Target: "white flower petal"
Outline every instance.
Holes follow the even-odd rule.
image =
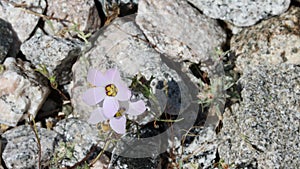
[[[87,121],[92,124],[96,124],[100,122],[102,122],[108,119],[104,116],[103,111],[103,109],[99,107],[100,108],[95,109],[92,113],[91,111],[91,114],[88,120]]]
[[[105,91],[104,88],[98,87],[94,87],[96,88],[92,88],[88,89],[84,94],[83,92],[82,98],[85,103],[89,105],[95,105],[103,100],[106,94],[105,95]]]
[[[120,81],[121,79],[119,71],[115,68],[110,68],[112,69],[108,69],[105,73],[105,77],[109,83],[114,83],[116,81]]]
[[[109,123],[110,123],[111,128],[117,133],[120,134],[125,134],[126,130],[126,117],[122,116],[121,117],[115,118],[111,118]]]
[[[117,99],[121,101],[125,101],[129,100],[131,96],[131,92],[128,87],[127,87],[123,84],[121,83],[123,82],[116,82],[115,84],[118,90],[116,97],[115,95],[116,99]]]
[[[100,86],[105,87],[103,86],[107,85],[107,81],[104,75],[101,71],[95,69],[91,69],[88,71],[87,80],[88,82],[96,86]]]
[[[126,113],[130,115],[134,115],[136,116],[142,114],[144,111],[145,113],[146,107],[145,102],[141,100],[140,100],[136,102],[129,102],[129,108],[127,112]]]
[[[119,109],[119,103],[115,98],[111,97],[105,97],[103,104],[103,111],[105,116],[110,119],[111,118],[116,114]]]

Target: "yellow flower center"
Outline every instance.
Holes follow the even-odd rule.
[[[113,84],[110,84],[105,87],[106,95],[109,96],[113,96],[113,97],[117,95],[118,91],[117,87]]]
[[[117,117],[117,118],[122,116],[125,111],[125,108],[120,108],[118,112],[115,112],[117,113],[113,116],[116,117]]]

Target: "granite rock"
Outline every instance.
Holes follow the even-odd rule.
[[[300,76],[299,78],[300,67],[292,64],[284,64],[286,63],[275,66],[270,66],[262,65],[247,70],[242,77],[240,81],[243,87],[242,94],[242,101],[240,105],[233,106],[232,111],[227,110],[224,116],[223,127],[219,135],[220,143],[218,150],[221,159],[224,159],[225,163],[230,165],[234,165],[238,168],[287,168],[299,168],[299,160],[300,145],[299,147],[300,135],[299,131],[300,125]]]
[[[211,105],[210,109],[212,110],[218,107],[222,111],[224,104],[223,78],[224,74],[223,66],[219,59],[219,57],[216,53],[216,49],[220,49],[226,40],[226,35],[224,31],[216,21],[202,14],[185,1],[177,0],[166,0],[162,1],[148,0],[140,0],[139,3],[136,21],[150,43],[149,44],[155,48],[155,50],[162,54],[172,61],[178,63],[177,68],[184,72],[193,83],[199,85],[199,91],[203,93],[205,84],[200,80],[200,75],[197,76],[191,72],[191,68],[193,65],[200,70],[208,73],[208,77],[212,83],[211,89],[212,88],[216,89],[214,95],[216,97]],[[212,118],[209,123],[217,123],[218,119],[217,114],[221,117],[221,113],[210,113]]]
[[[121,76],[128,86],[131,84],[131,78],[138,74],[143,75],[148,81],[153,75],[154,79],[150,83],[154,94],[162,96],[161,100],[167,104],[160,105],[154,104],[148,100],[147,105],[149,109],[155,113],[156,118],[160,117],[159,111],[156,111],[159,106],[162,112],[173,115],[177,115],[182,120],[174,125],[179,129],[175,131],[175,135],[179,138],[182,136],[180,131],[189,129],[196,119],[198,111],[198,106],[194,103],[192,98],[196,99],[195,92],[197,89],[191,81],[180,69],[180,65],[157,52],[147,42],[141,31],[135,23],[135,17],[123,17],[115,20],[109,25],[98,32],[92,39],[93,48],[76,62],[73,67],[74,79],[71,90],[71,99],[74,110],[82,119],[87,119],[92,111],[99,105],[93,106],[89,106],[82,101],[81,96],[90,87],[86,79],[87,73],[90,68],[94,68],[104,72],[107,68],[115,67],[121,72]],[[149,166],[156,166],[159,154],[165,152],[167,147],[160,144],[166,143],[171,133],[166,131],[143,139],[136,139],[129,135],[125,136],[125,145],[135,145],[129,149],[120,145],[118,149],[111,150],[118,157],[114,166],[121,168],[127,164],[129,168],[134,168],[136,165],[133,159],[138,158],[145,160]],[[135,118],[131,119],[138,123],[141,128],[139,129],[141,136],[143,131],[150,133],[157,129],[149,129],[148,127],[153,125],[154,115],[147,111]],[[172,130],[166,125],[160,124],[159,131]],[[128,127],[127,133],[136,134],[136,127]],[[162,88],[168,88],[167,91]]]
[[[0,18],[4,19],[10,23],[17,34],[21,42],[25,41],[28,37],[29,38],[31,33],[33,32],[36,27],[41,14],[43,13],[46,7],[46,1],[44,0],[8,0],[6,1],[1,1],[0,10]]]
[[[14,169],[18,168],[19,169],[38,168],[39,160],[38,162],[39,156],[39,150],[37,140],[32,127],[27,125],[23,125],[16,128],[9,130],[2,135],[3,141],[7,141],[3,151],[2,158],[5,164],[8,169]],[[54,150],[54,145],[57,134],[54,132],[43,128],[37,127],[37,132],[40,140],[41,148],[41,166],[47,166],[47,165]]]
[[[15,57],[18,52],[20,47],[20,43],[11,25],[11,24],[0,18],[0,62],[2,63],[7,56]]]
[[[67,37],[74,36],[78,33],[74,31],[75,27],[80,31],[87,33],[92,33],[96,31],[101,25],[101,21],[100,17],[98,13],[97,7],[94,1],[86,0],[77,1],[59,0],[52,0],[48,2],[48,6],[46,15],[50,16],[56,19],[51,19],[46,21],[44,29],[50,34],[59,36]]]
[[[158,53],[146,43],[141,31],[139,30],[134,21],[134,18],[126,18],[117,19],[111,24],[102,30],[99,31],[95,42],[93,42],[94,46],[85,56],[80,58],[73,66],[74,81],[71,90],[71,95],[72,105],[74,106],[74,110],[82,119],[88,119],[89,113],[94,110],[97,106],[89,106],[82,101],[81,96],[89,87],[87,83],[86,76],[88,69],[95,68],[103,72],[109,68],[113,67],[117,67],[128,86],[131,84],[131,80],[125,77],[133,77],[139,73],[146,77],[145,78],[149,80],[152,75],[156,78],[152,82],[152,88],[155,94],[155,90],[163,90],[159,87],[161,83],[172,83],[172,81],[177,84],[173,86],[178,88],[182,97],[185,98],[180,101],[177,98],[177,105],[184,110],[189,106],[191,97],[189,91],[193,89],[192,86],[187,87],[186,83],[190,81],[188,78],[183,81],[179,74],[180,70],[177,71],[178,66],[168,67],[174,63],[166,58],[162,59],[160,54]],[[142,113],[141,118],[145,120],[144,124],[154,119],[149,114],[146,120]]]
[[[57,83],[61,85],[70,82],[72,76],[71,69],[78,57],[81,53],[83,44],[79,43],[80,42],[68,40],[53,36],[47,35],[40,33],[36,33],[35,35],[21,45],[21,52],[25,55],[26,59],[30,60],[34,66],[38,68],[40,64],[41,65],[45,65],[48,71],[50,76],[55,76]]]
[[[232,23],[237,26],[250,26],[255,24],[259,21],[267,18],[271,16],[278,15],[284,12],[288,9],[290,4],[290,0],[281,0],[277,1],[263,0],[258,1],[240,0],[229,1],[211,0],[187,0],[201,10],[206,15],[213,18],[218,19],[224,20]]]
[[[245,29],[238,34],[233,36],[230,43],[231,49],[237,57],[236,64],[236,70],[241,72],[250,67],[254,67],[261,64],[270,64],[274,65],[285,62],[295,64],[300,64],[299,50],[300,40],[299,28],[300,22],[300,9],[297,7],[291,7],[287,12],[277,17],[272,18],[264,21],[254,26]]]
[[[138,13],[136,19],[137,23],[149,41],[160,53],[165,54],[173,60],[173,61],[178,62],[188,61],[194,63],[207,60],[211,55],[215,49],[225,43],[226,37],[225,33],[215,20],[209,18],[202,14],[192,7],[185,1],[175,0],[156,1],[154,0],[139,0]]]
[[[69,118],[71,119],[66,119],[59,121],[53,129],[58,135],[58,140],[55,146],[54,158],[51,160],[56,162],[52,163],[52,167],[60,167],[58,168],[67,167],[71,167],[82,160],[87,157],[91,150],[94,145],[95,147],[99,140],[98,131],[93,128],[85,121],[73,118]]]
[[[176,161],[181,162],[182,166],[184,169],[195,168],[204,168],[202,169],[212,168],[216,158],[218,145],[217,137],[213,127],[206,127],[204,128],[196,127],[188,131],[181,141],[177,138],[169,141],[170,148],[168,150],[172,151],[173,149],[173,152],[168,152],[175,155],[176,159]]]
[[[5,70],[0,74],[0,81],[1,85],[0,90],[0,110],[1,108],[0,122],[7,125],[11,126],[15,126],[21,119],[26,118],[28,114],[35,116],[51,90],[46,86],[47,82],[44,78],[41,78],[30,66],[29,62],[24,62],[20,60],[9,57],[5,61],[3,65]]]

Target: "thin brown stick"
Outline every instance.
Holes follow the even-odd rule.
[[[43,18],[45,20],[55,20],[59,22],[72,22],[70,21],[65,18],[63,19],[51,16],[49,16],[36,12],[32,10],[28,9],[28,5],[24,3],[19,4],[17,3],[11,2],[7,0],[3,0],[7,3],[10,4],[16,8],[20,9],[29,14],[30,14]]]
[[[34,132],[35,136],[37,140],[38,152],[38,168],[41,169],[41,147],[40,138],[39,138],[37,129],[35,121],[32,115],[29,115],[29,118],[33,118],[32,119],[33,124],[30,123],[30,125],[32,129]]]

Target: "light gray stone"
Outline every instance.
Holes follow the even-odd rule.
[[[237,57],[236,64],[236,70],[242,72],[249,67],[255,67],[261,64],[270,64],[274,65],[285,62],[295,64],[300,64],[299,48],[300,42],[299,26],[300,14],[300,9],[297,7],[292,7],[285,13],[277,17],[272,18],[264,21],[252,27],[246,28],[238,34],[233,36],[231,40],[231,49]]]
[[[0,109],[2,110],[0,113],[0,123],[2,123],[11,126],[15,126],[21,119],[26,118],[29,114],[35,117],[35,116],[48,95],[50,91],[46,84],[47,84],[44,78],[40,78],[38,74],[31,68],[29,63],[9,57],[5,61],[3,65],[5,69],[0,75],[0,84],[1,82],[0,91]]]
[[[215,109],[217,107],[222,111],[224,104],[224,97],[223,80],[224,72],[222,63],[220,61],[219,57],[216,53],[216,49],[220,49],[226,40],[226,34],[216,21],[202,14],[185,1],[177,0],[166,0],[162,1],[150,0],[140,0],[139,3],[136,21],[152,46],[160,53],[164,55],[171,60],[178,63],[177,68],[186,74],[193,83],[200,86],[198,91],[202,92],[205,91],[202,87],[206,85],[197,77],[192,74],[190,68],[192,64],[200,65],[196,67],[208,73],[212,86],[215,90],[213,104],[211,104],[211,109]],[[220,118],[221,113],[213,113],[210,123],[217,123],[218,119],[217,114]]]
[[[30,35],[34,30],[36,27],[41,14],[43,13],[46,7],[46,3],[45,0],[8,0],[6,1],[1,1],[0,10],[0,18],[2,18],[10,23],[17,34],[21,42],[25,41]]]
[[[174,83],[172,89],[177,88],[177,94],[181,95],[181,102],[177,99],[178,108],[186,109],[190,104],[191,97],[189,91],[196,90],[195,86],[191,86],[187,87],[186,83],[190,83],[188,77],[181,76],[176,72],[181,72],[176,64],[166,58],[163,57],[153,49],[149,45],[136,25],[133,18],[121,18],[123,19],[118,19],[104,29],[98,32],[95,43],[93,41],[94,47],[85,56],[80,58],[73,66],[74,81],[71,90],[71,99],[74,110],[81,118],[88,119],[90,112],[94,110],[97,106],[89,106],[82,101],[81,97],[84,92],[90,87],[87,82],[86,77],[87,72],[90,68],[94,68],[104,72],[106,69],[113,67],[117,67],[128,86],[130,85],[131,81],[127,77],[131,78],[140,73],[145,76],[145,78],[149,80],[152,75],[156,78],[153,81],[153,91],[162,89],[163,87],[162,83],[168,83],[166,84]],[[143,124],[153,120],[153,116],[148,113],[145,113],[139,116],[146,121]],[[156,88],[160,84],[162,88]],[[172,69],[168,66],[173,64]],[[173,99],[179,98],[174,95]],[[182,78],[186,78],[184,83]],[[174,112],[178,113],[178,109]],[[145,120],[146,116],[148,119]]]
[[[138,13],[136,19],[138,25],[151,43],[160,53],[165,54],[174,61],[179,62],[188,61],[194,63],[207,60],[211,55],[215,49],[225,43],[226,37],[225,33],[215,20],[213,20],[201,14],[195,9],[190,6],[187,2],[179,0],[166,0],[162,1],[150,0],[139,0]]]
[[[2,156],[3,160],[5,164],[8,169],[14,169],[18,168],[19,169],[38,168],[39,160],[38,162],[39,156],[39,150],[38,146],[37,139],[33,130],[30,125],[23,125],[16,128],[6,131],[2,136],[7,142],[4,149]],[[43,128],[37,127],[37,131],[41,146],[41,166],[47,166],[47,165],[54,150],[54,145],[57,134],[54,132]]]
[[[216,0],[187,0],[190,2],[202,11],[206,15],[213,18],[228,21],[232,23],[237,26],[249,26],[253,25],[259,21],[268,17],[281,14],[288,9],[290,4],[290,0],[280,0],[276,1],[264,0],[257,1],[245,0],[233,0],[235,1],[228,0],[224,1]]]
[[[3,62],[5,58],[6,57],[8,56],[15,57],[18,52],[20,47],[20,43],[13,30],[11,24],[0,18],[0,62]]]
[[[53,130],[58,133],[60,138],[55,147],[54,155],[58,161],[58,163],[53,165],[60,168],[65,167],[71,167],[77,163],[85,158],[90,151],[92,147],[96,145],[99,140],[98,131],[93,128],[85,121],[77,119],[72,118],[70,119],[65,119],[57,123]],[[64,153],[64,156],[59,155]],[[54,161],[54,159],[51,160]]]
[[[180,69],[180,64],[173,61],[162,55],[153,49],[146,40],[142,32],[135,23],[134,18],[124,17],[115,20],[108,26],[98,32],[96,36],[92,38],[93,48],[76,62],[73,67],[74,80],[71,90],[71,101],[74,108],[74,112],[82,119],[88,119],[91,113],[98,105],[94,106],[90,106],[82,101],[82,94],[90,87],[86,79],[87,73],[90,68],[94,68],[104,72],[107,68],[115,67],[121,72],[121,76],[129,87],[131,81],[130,79],[139,73],[149,80],[152,75],[155,79],[151,81],[151,86],[154,94],[163,94],[163,97],[167,98],[166,106],[157,105],[152,102],[148,103],[149,110],[155,113],[156,118],[160,117],[160,113],[156,109],[161,106],[161,111],[169,114],[176,115],[182,120],[175,124],[176,128],[172,134],[181,139],[182,134],[181,130],[188,130],[194,123],[196,119],[199,106],[191,100],[196,99],[196,94],[197,88],[185,74]],[[166,143],[172,132],[164,132],[151,135],[155,129],[151,130],[146,128],[144,133],[140,129],[141,135],[145,134],[145,139],[137,139],[133,138],[129,135],[124,139],[125,145],[135,145],[128,149],[121,144],[118,149],[113,151],[118,156],[126,156],[123,158],[140,158],[153,160],[161,153],[166,152],[167,146],[160,143]],[[153,113],[146,111],[133,120],[142,126],[154,120]],[[136,128],[134,125],[128,128],[127,132],[132,134],[136,133]],[[126,164],[137,165],[131,160],[127,160]],[[156,165],[155,159],[148,166]],[[117,164],[118,168],[124,165],[122,164]],[[153,145],[158,145],[154,149]],[[165,130],[171,130],[169,127]],[[162,89],[167,88],[167,90]]]
[[[87,33],[92,33],[96,31],[101,25],[101,20],[98,13],[96,5],[94,1],[88,0],[73,1],[63,0],[52,0],[48,2],[47,15],[56,19],[51,19],[45,22],[45,29],[49,34],[66,37],[70,37],[74,36],[79,32],[75,32],[73,28],[76,24],[78,30]]]
[[[25,42],[21,46],[21,50],[28,60],[30,60],[37,68],[41,65],[45,65],[50,75],[51,76],[55,76],[58,84],[65,84],[70,82],[72,76],[71,69],[72,65],[74,64],[78,57],[81,53],[82,44],[75,41],[68,40],[60,38],[54,36],[46,35],[40,33],[36,33],[32,38]]]
[[[262,65],[255,68],[248,69],[242,77],[240,81],[243,87],[242,94],[242,101],[240,105],[232,107],[232,112],[226,111],[223,122],[223,127],[220,133],[219,137],[221,141],[218,150],[220,157],[229,165],[233,164],[238,168],[287,168],[299,168],[300,148],[299,142],[300,140],[300,90],[300,67],[290,64],[280,64],[276,66],[268,66]]]
[[[214,164],[216,158],[217,148],[218,146],[217,137],[213,127],[207,127],[205,128],[194,128],[189,131],[182,140],[177,138],[169,141],[169,145],[174,146],[169,149],[170,151],[175,151],[173,152],[169,152],[170,154],[174,153],[176,160],[181,162],[184,169],[195,168],[202,168],[204,169],[211,168]],[[188,140],[192,138],[192,142]],[[194,166],[199,166],[197,167]]]

